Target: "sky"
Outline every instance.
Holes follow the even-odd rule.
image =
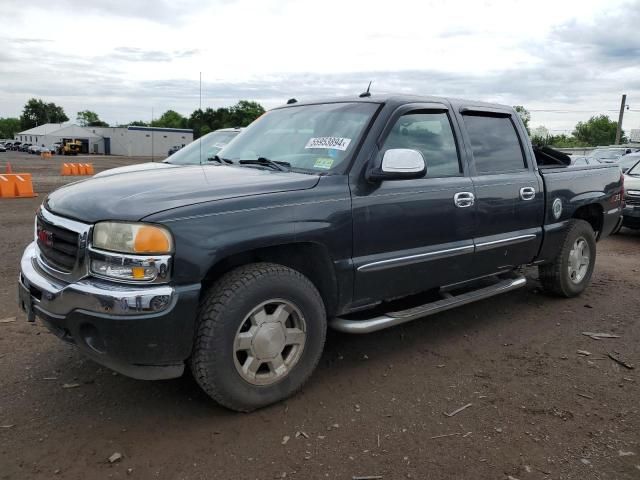
[[[303,99],[359,94],[373,80],[372,93],[403,93],[450,96],[524,106],[532,112],[531,126],[545,125],[552,133],[570,132],[576,123],[602,112],[617,120],[621,94],[626,93],[630,108],[625,114],[624,129],[640,128],[640,0],[622,1],[611,0],[463,1],[401,0],[382,2],[374,0],[214,0],[206,2],[191,0],[102,0],[0,0],[3,12],[11,12],[0,29],[0,117],[19,116],[26,101],[33,96],[62,106],[72,121],[78,111],[87,109],[97,112],[103,120],[113,124],[156,117],[169,108],[188,116],[200,103],[200,73],[202,77],[202,107],[230,106],[241,99],[254,100],[271,109],[292,97]]]

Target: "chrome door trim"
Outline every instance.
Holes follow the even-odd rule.
[[[475,195],[471,192],[459,192],[454,195],[454,203],[456,207],[461,208],[465,208],[473,206],[475,202]]]
[[[525,242],[536,238],[538,236],[535,234],[528,234],[496,240],[486,242],[476,243],[475,252],[485,251],[494,248]]]
[[[533,200],[536,196],[536,192],[534,187],[523,187],[519,189],[520,198],[525,201]]]
[[[369,272],[381,270],[394,267],[409,265],[426,261],[430,261],[473,252],[476,248],[472,245],[467,245],[465,246],[457,247],[407,256],[400,257],[373,262],[362,265],[357,268],[357,271],[362,272]]]

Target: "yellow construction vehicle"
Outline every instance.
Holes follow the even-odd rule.
[[[61,154],[66,155],[77,155],[81,151],[82,143],[77,140],[73,141],[65,141],[61,147]]]

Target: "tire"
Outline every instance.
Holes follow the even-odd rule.
[[[552,262],[539,266],[539,278],[544,289],[549,292],[564,297],[574,297],[582,293],[589,284],[593,273],[596,257],[596,244],[594,231],[589,223],[583,220],[572,220],[558,254]],[[572,262],[572,252],[579,252],[575,255],[585,259],[580,254],[581,247],[588,258],[588,262],[583,269],[584,260],[579,260]],[[588,246],[588,251],[584,250],[584,245]]]
[[[285,399],[300,390],[316,368],[324,347],[327,325],[326,312],[321,296],[311,281],[297,271],[281,265],[269,263],[255,263],[240,267],[226,274],[205,293],[201,301],[193,353],[190,362],[192,373],[200,387],[219,404],[232,410],[248,412]],[[292,339],[298,343],[283,345]],[[285,323],[274,321],[286,317]]]

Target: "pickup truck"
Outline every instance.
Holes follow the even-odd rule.
[[[141,380],[179,377],[188,365],[201,388],[221,405],[239,411],[250,411],[291,396],[311,376],[322,354],[328,327],[353,334],[376,331],[525,286],[522,266],[538,266],[540,284],[552,294],[568,297],[579,295],[590,283],[596,259],[596,242],[610,234],[621,222],[623,180],[617,164],[566,168],[569,161],[532,147],[520,118],[510,106],[435,97],[366,95],[306,103],[293,101],[260,117],[206,164],[137,172],[89,179],[64,186],[46,197],[35,218],[35,240],[24,250],[19,278],[19,301],[31,322],[38,316],[59,338],[74,343],[85,355],[116,371]]]

